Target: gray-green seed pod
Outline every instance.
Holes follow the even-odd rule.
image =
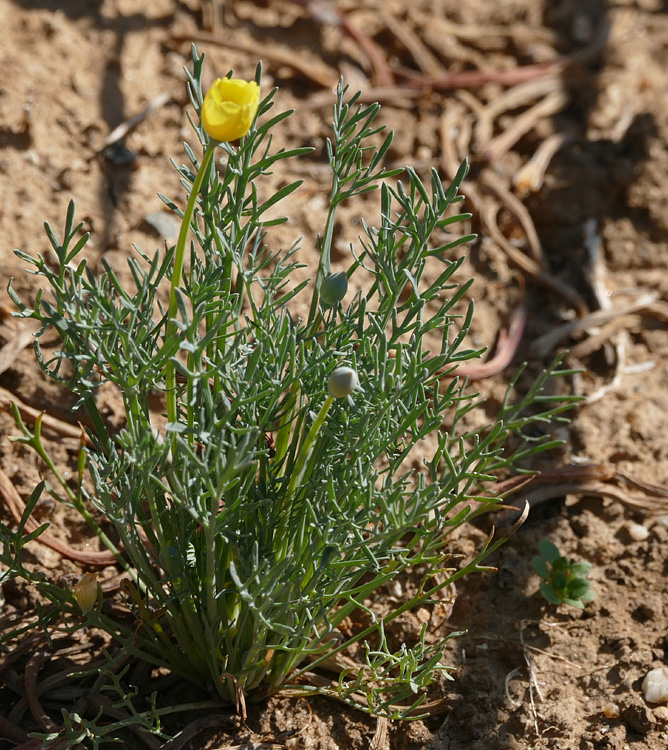
[[[328,383],[328,388],[330,395],[334,398],[343,398],[352,394],[359,387],[359,379],[356,371],[349,367],[344,366],[335,369],[330,375]]]
[[[345,272],[339,272],[328,275],[322,282],[320,290],[320,298],[323,305],[332,307],[342,301],[346,294],[348,289],[348,279]]]

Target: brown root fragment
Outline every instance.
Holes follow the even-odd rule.
[[[515,247],[499,229],[497,221],[498,205],[490,202],[483,204],[479,211],[484,226],[491,239],[505,252],[509,259],[536,282],[556,293],[564,299],[582,316],[586,315],[588,309],[585,302],[579,293],[571,286],[565,282],[552,276],[541,268],[537,262]]]
[[[20,325],[13,336],[7,341],[0,351],[0,374],[9,369],[16,360],[19,355],[34,339],[34,335],[38,328],[36,325],[30,326]]]
[[[510,127],[504,132],[489,142],[484,151],[485,158],[491,162],[497,161],[515,145],[524,135],[530,131],[542,120],[555,114],[563,109],[569,101],[565,91],[560,90],[549,94],[537,104],[519,115]]]
[[[509,366],[518,350],[526,324],[527,314],[526,308],[522,305],[512,312],[507,330],[502,329],[499,335],[495,354],[487,361],[482,363],[476,362],[467,362],[460,364],[453,370],[446,373],[450,377],[461,376],[473,381],[484,379],[500,373]]]
[[[26,699],[33,717],[44,732],[56,732],[59,728],[57,724],[51,720],[40,704],[38,694],[38,682],[39,674],[43,665],[51,659],[50,655],[45,651],[37,651],[29,659],[24,672],[24,686]]]
[[[499,482],[487,489],[491,496],[501,495],[506,499],[511,495],[521,491],[521,497],[533,507],[541,503],[569,494],[585,496],[589,495],[617,500],[624,505],[651,515],[662,515],[668,513],[668,486],[646,482],[609,464],[599,463],[575,464],[537,473],[528,477],[524,475]],[[642,495],[628,493],[627,489],[617,486],[614,482],[629,486],[642,491]]]
[[[522,196],[538,192],[542,188],[546,172],[553,157],[572,138],[568,133],[560,132],[550,136],[540,144],[530,159],[521,169],[517,171],[513,179],[513,183],[518,194]]]
[[[337,76],[335,72],[330,70],[322,63],[314,65],[310,62],[306,62],[299,54],[291,52],[289,49],[258,42],[248,39],[231,38],[230,36],[203,32],[195,32],[193,33],[176,33],[171,36],[173,40],[180,43],[198,41],[244,52],[254,58],[266,60],[277,65],[289,68],[318,86],[331,90],[336,86]]]
[[[118,561],[111,551],[87,552],[73,548],[57,540],[44,531],[35,539],[62,555],[85,565],[100,567],[116,565]],[[8,476],[0,468],[0,501],[10,512],[15,523],[20,522],[25,509],[25,505]],[[24,528],[28,533],[37,529],[41,524],[32,518],[28,518]]]

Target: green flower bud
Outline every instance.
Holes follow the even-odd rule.
[[[343,398],[352,394],[359,386],[359,379],[357,373],[352,368],[343,366],[336,369],[331,373],[328,383],[328,388],[330,395],[334,398]]]
[[[345,272],[339,272],[326,276],[322,282],[320,290],[320,298],[324,306],[332,307],[342,301],[346,294],[348,289],[348,279]]]

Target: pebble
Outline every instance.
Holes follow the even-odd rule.
[[[424,608],[419,608],[416,612],[416,617],[421,624],[429,623],[431,617],[429,609]]]
[[[168,240],[175,239],[178,235],[180,227],[180,222],[176,216],[163,212],[148,213],[144,217],[144,221],[159,235]]]
[[[642,684],[642,688],[646,702],[651,703],[663,703],[668,702],[668,667],[663,666],[652,670],[647,674]]]
[[[628,696],[620,707],[621,711],[621,719],[629,726],[636,731],[642,734],[647,734],[652,730],[656,722],[656,720],[651,710],[638,698],[634,696]]]
[[[610,702],[605,704],[603,708],[603,712],[606,717],[610,719],[615,719],[619,718],[620,714],[620,707],[616,703]]]
[[[649,536],[650,532],[648,528],[640,524],[634,523],[630,523],[627,528],[630,536],[633,541],[638,542],[646,540]]]
[[[659,721],[668,722],[668,706],[658,706],[654,708],[653,707],[652,712],[655,718]]]
[[[646,593],[644,601],[639,605],[638,610],[647,620],[655,619],[661,616],[663,611],[663,597],[658,594],[654,594]]]

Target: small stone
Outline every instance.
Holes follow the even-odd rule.
[[[668,723],[668,706],[658,706],[654,708],[653,707],[652,712],[655,718],[659,721],[666,723]]]
[[[116,141],[105,148],[102,153],[105,159],[115,166],[127,166],[133,164],[137,158],[137,154],[126,146],[122,141]]]
[[[663,611],[663,603],[661,595],[655,595],[647,594],[645,600],[639,605],[638,610],[646,620],[650,620],[655,619],[661,616]]]
[[[648,528],[640,524],[634,523],[630,523],[627,527],[628,532],[632,540],[636,542],[640,542],[646,540],[649,536],[650,532]]]
[[[648,673],[643,681],[642,686],[646,702],[651,703],[663,703],[668,702],[668,667],[663,666],[652,670]]]
[[[156,212],[147,214],[143,217],[146,224],[156,233],[160,236],[168,240],[175,239],[178,235],[180,227],[180,221],[173,215],[163,212]]]
[[[416,617],[421,624],[429,623],[431,617],[429,609],[424,608],[419,608],[416,612]]]
[[[612,702],[607,702],[603,708],[603,712],[607,719],[615,719],[619,718],[620,714],[620,709],[617,704]]]
[[[405,722],[404,746],[416,746],[418,745],[422,747],[434,739],[434,736],[424,723],[418,719],[417,721]]]
[[[632,698],[628,698],[624,703],[621,709],[621,717],[624,722],[633,729],[642,734],[647,734],[652,730],[656,722],[652,711],[639,700]]]

